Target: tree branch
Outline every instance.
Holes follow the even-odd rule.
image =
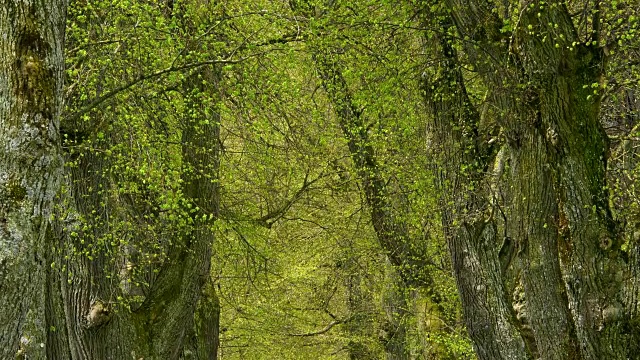
[[[119,94],[144,81],[154,79],[173,72],[187,70],[214,64],[237,64],[267,52],[262,50],[262,52],[254,53],[238,59],[221,59],[196,62],[178,66],[173,66],[148,74],[140,76],[132,81],[117,88],[112,90],[105,94],[93,100],[76,112],[68,117],[66,120],[72,122],[78,120],[83,115],[110,99]]]
[[[335,320],[330,323],[324,328],[320,330],[314,332],[304,333],[290,333],[286,334],[289,336],[296,337],[307,337],[319,335],[326,333],[331,330],[334,326],[344,323],[350,319],[346,319],[348,320]]]
[[[267,228],[271,228],[273,224],[285,215],[285,214],[295,203],[304,193],[310,186],[319,180],[322,176],[322,174],[315,179],[308,181],[308,172],[304,177],[303,183],[300,189],[284,204],[279,208],[266,214],[258,219],[255,220],[255,222]]]

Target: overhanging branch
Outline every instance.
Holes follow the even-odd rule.
[[[130,82],[110,91],[107,93],[95,99],[67,118],[68,121],[77,121],[82,116],[103,103],[119,94],[144,81],[154,79],[173,72],[193,69],[207,65],[218,64],[237,64],[267,52],[267,50],[236,59],[221,59],[201,61],[178,66],[173,66],[148,74],[140,76]]]

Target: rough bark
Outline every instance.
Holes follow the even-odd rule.
[[[32,1],[7,0],[0,7],[0,107],[0,310],[0,358],[27,357],[31,359],[45,359],[47,343],[46,308],[54,305],[47,302],[46,270],[48,257],[46,239],[47,226],[54,197],[60,181],[62,167],[58,131],[62,101],[63,69],[63,44],[66,8],[66,0]]]
[[[503,159],[495,158],[495,164],[508,162],[508,180],[494,185],[508,195],[501,199],[474,189],[475,193],[502,213],[504,238],[488,239],[489,253],[497,253],[498,268],[490,255],[485,262],[480,258],[478,271],[507,284],[501,296],[509,301],[495,303],[481,298],[465,301],[473,289],[463,286],[469,279],[458,270],[459,258],[474,253],[469,246],[451,246],[455,272],[471,336],[481,359],[539,358],[546,359],[621,359],[631,357],[638,332],[629,307],[624,308],[626,265],[620,248],[622,236],[611,214],[606,179],[608,140],[600,122],[598,96],[593,96],[592,85],[600,83],[606,59],[602,48],[590,41],[585,43],[578,36],[566,6],[560,2],[528,5],[519,11],[519,20],[512,33],[503,29],[509,8],[482,1],[466,2],[451,0],[446,2],[449,17],[461,38],[470,40],[461,43],[468,59],[490,92],[487,101],[493,109],[494,122],[502,128]],[[437,84],[426,92],[436,123],[447,124],[439,118],[448,110],[469,103],[466,99],[450,102],[464,92],[464,86],[456,88],[445,84]],[[475,331],[478,323],[494,323],[492,313],[507,313],[515,331],[497,332],[492,336]],[[454,219],[444,226],[458,232],[464,223],[459,214],[473,209],[475,197],[471,195],[456,208]],[[514,336],[526,345],[521,352],[509,354],[500,346],[513,341]],[[485,146],[490,143],[478,133],[467,131],[469,144]],[[447,139],[440,144],[450,152],[464,147],[455,137]],[[480,153],[450,165],[454,169],[472,166]],[[457,184],[457,175],[451,173],[443,178],[442,184]],[[448,123],[466,123],[462,112],[451,117]],[[456,130],[449,128],[434,134],[445,137]],[[455,202],[456,187],[444,192]],[[445,56],[450,39],[440,44]],[[479,306],[489,306],[490,312],[476,311]],[[489,169],[489,164],[482,164],[479,169]]]
[[[480,116],[470,102],[455,52],[451,44],[451,38],[443,35],[437,40],[443,60],[431,80],[427,74],[423,86],[425,97],[431,113],[432,152],[437,159],[436,165],[437,169],[436,183],[441,195],[439,200],[443,210],[443,225],[452,259],[454,274],[461,298],[466,325],[480,359],[528,359],[524,340],[518,332],[502,278],[501,269],[498,253],[500,241],[490,202],[490,192],[483,184],[483,170],[488,168],[488,149],[484,149],[477,138]]]
[[[51,358],[86,359],[111,359],[129,357],[133,354],[144,353],[138,347],[136,340],[137,332],[129,312],[118,308],[122,306],[119,300],[128,296],[120,286],[118,277],[120,248],[107,240],[110,206],[104,197],[105,190],[111,185],[106,170],[108,164],[103,155],[95,152],[88,151],[81,156],[67,154],[66,160],[75,164],[66,168],[65,185],[58,198],[61,207],[52,223],[52,247],[55,251],[55,261],[51,266],[52,280],[59,286],[51,291],[51,297],[60,297],[63,311],[52,312],[52,320],[65,324],[64,333],[67,337],[69,353],[52,353]],[[83,124],[77,124],[79,130],[85,130]]]
[[[64,209],[54,222],[54,228],[50,235],[55,249],[55,269],[51,267],[51,303],[50,324],[58,324],[55,339],[59,346],[47,350],[49,359],[122,359],[131,357],[149,359],[176,359],[187,356],[187,349],[199,359],[215,359],[217,354],[219,307],[213,286],[209,282],[209,270],[213,233],[211,227],[218,214],[218,195],[217,191],[219,114],[215,112],[207,119],[208,110],[217,98],[215,91],[205,93],[205,83],[216,84],[216,69],[203,69],[187,79],[183,87],[188,108],[194,110],[184,117],[182,158],[184,166],[182,177],[186,225],[172,242],[168,258],[163,262],[151,264],[136,264],[133,254],[124,247],[108,241],[109,203],[104,197],[104,189],[108,188],[112,179],[107,174],[108,163],[100,153],[85,153],[81,158],[68,157],[76,164],[69,168],[66,190],[61,193],[60,202]],[[160,274],[149,279],[151,287],[143,294],[121,284],[122,276],[130,278],[131,274],[122,274],[122,264],[155,268]],[[143,304],[132,302],[126,307],[124,303],[144,294]],[[68,125],[80,132],[85,132],[82,124]],[[127,206],[136,207],[135,200]]]
[[[511,183],[513,187],[512,204],[507,216],[509,225],[507,232],[514,243],[517,252],[510,261],[517,261],[521,270],[519,281],[522,285],[525,297],[520,304],[514,305],[521,324],[523,336],[528,340],[532,354],[544,354],[544,358],[553,359],[570,359],[577,349],[568,307],[566,292],[562,284],[562,276],[559,263],[557,222],[558,214],[555,189],[551,169],[545,165],[550,162],[543,136],[538,129],[523,133],[520,147],[512,149],[511,164]]]

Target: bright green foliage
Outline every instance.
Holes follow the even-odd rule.
[[[112,300],[123,311],[134,310],[143,301],[160,265],[167,260],[169,248],[194,226],[194,212],[211,221],[213,214],[203,214],[182,193],[182,181],[191,169],[184,167],[181,150],[186,117],[197,117],[203,110],[205,122],[220,112],[220,140],[222,155],[218,180],[221,198],[220,216],[215,223],[216,238],[211,275],[221,302],[221,357],[232,359],[347,359],[349,344],[358,344],[374,358],[384,358],[387,315],[384,309],[396,287],[395,275],[377,241],[362,188],[332,104],[323,89],[312,56],[317,50],[326,51],[339,66],[364,120],[367,133],[394,209],[416,245],[430,254],[429,269],[437,280],[433,289],[409,289],[402,293],[409,305],[407,347],[413,355],[447,358],[471,357],[472,349],[461,325],[461,315],[444,244],[425,144],[425,120],[419,81],[425,65],[423,36],[412,5],[380,2],[346,2],[327,7],[318,3],[297,11],[287,2],[230,2],[222,4],[191,1],[162,2],[158,1],[77,1],[71,5],[67,30],[67,106],[62,122],[69,173],[94,161],[100,189],[88,189],[88,196],[100,197],[88,210],[60,205],[63,215],[76,221],[69,228],[79,245],[73,246],[69,256],[108,257],[108,275],[130,291]],[[214,94],[184,91],[180,86],[207,63],[222,72]],[[211,103],[205,110],[187,108],[188,97]]]

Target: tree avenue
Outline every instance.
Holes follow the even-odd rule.
[[[638,126],[640,122],[638,0],[514,1],[459,0],[355,1],[327,0],[248,1],[178,0],[5,0],[0,6],[0,270],[0,359],[595,359],[631,359],[640,351],[639,298]]]

